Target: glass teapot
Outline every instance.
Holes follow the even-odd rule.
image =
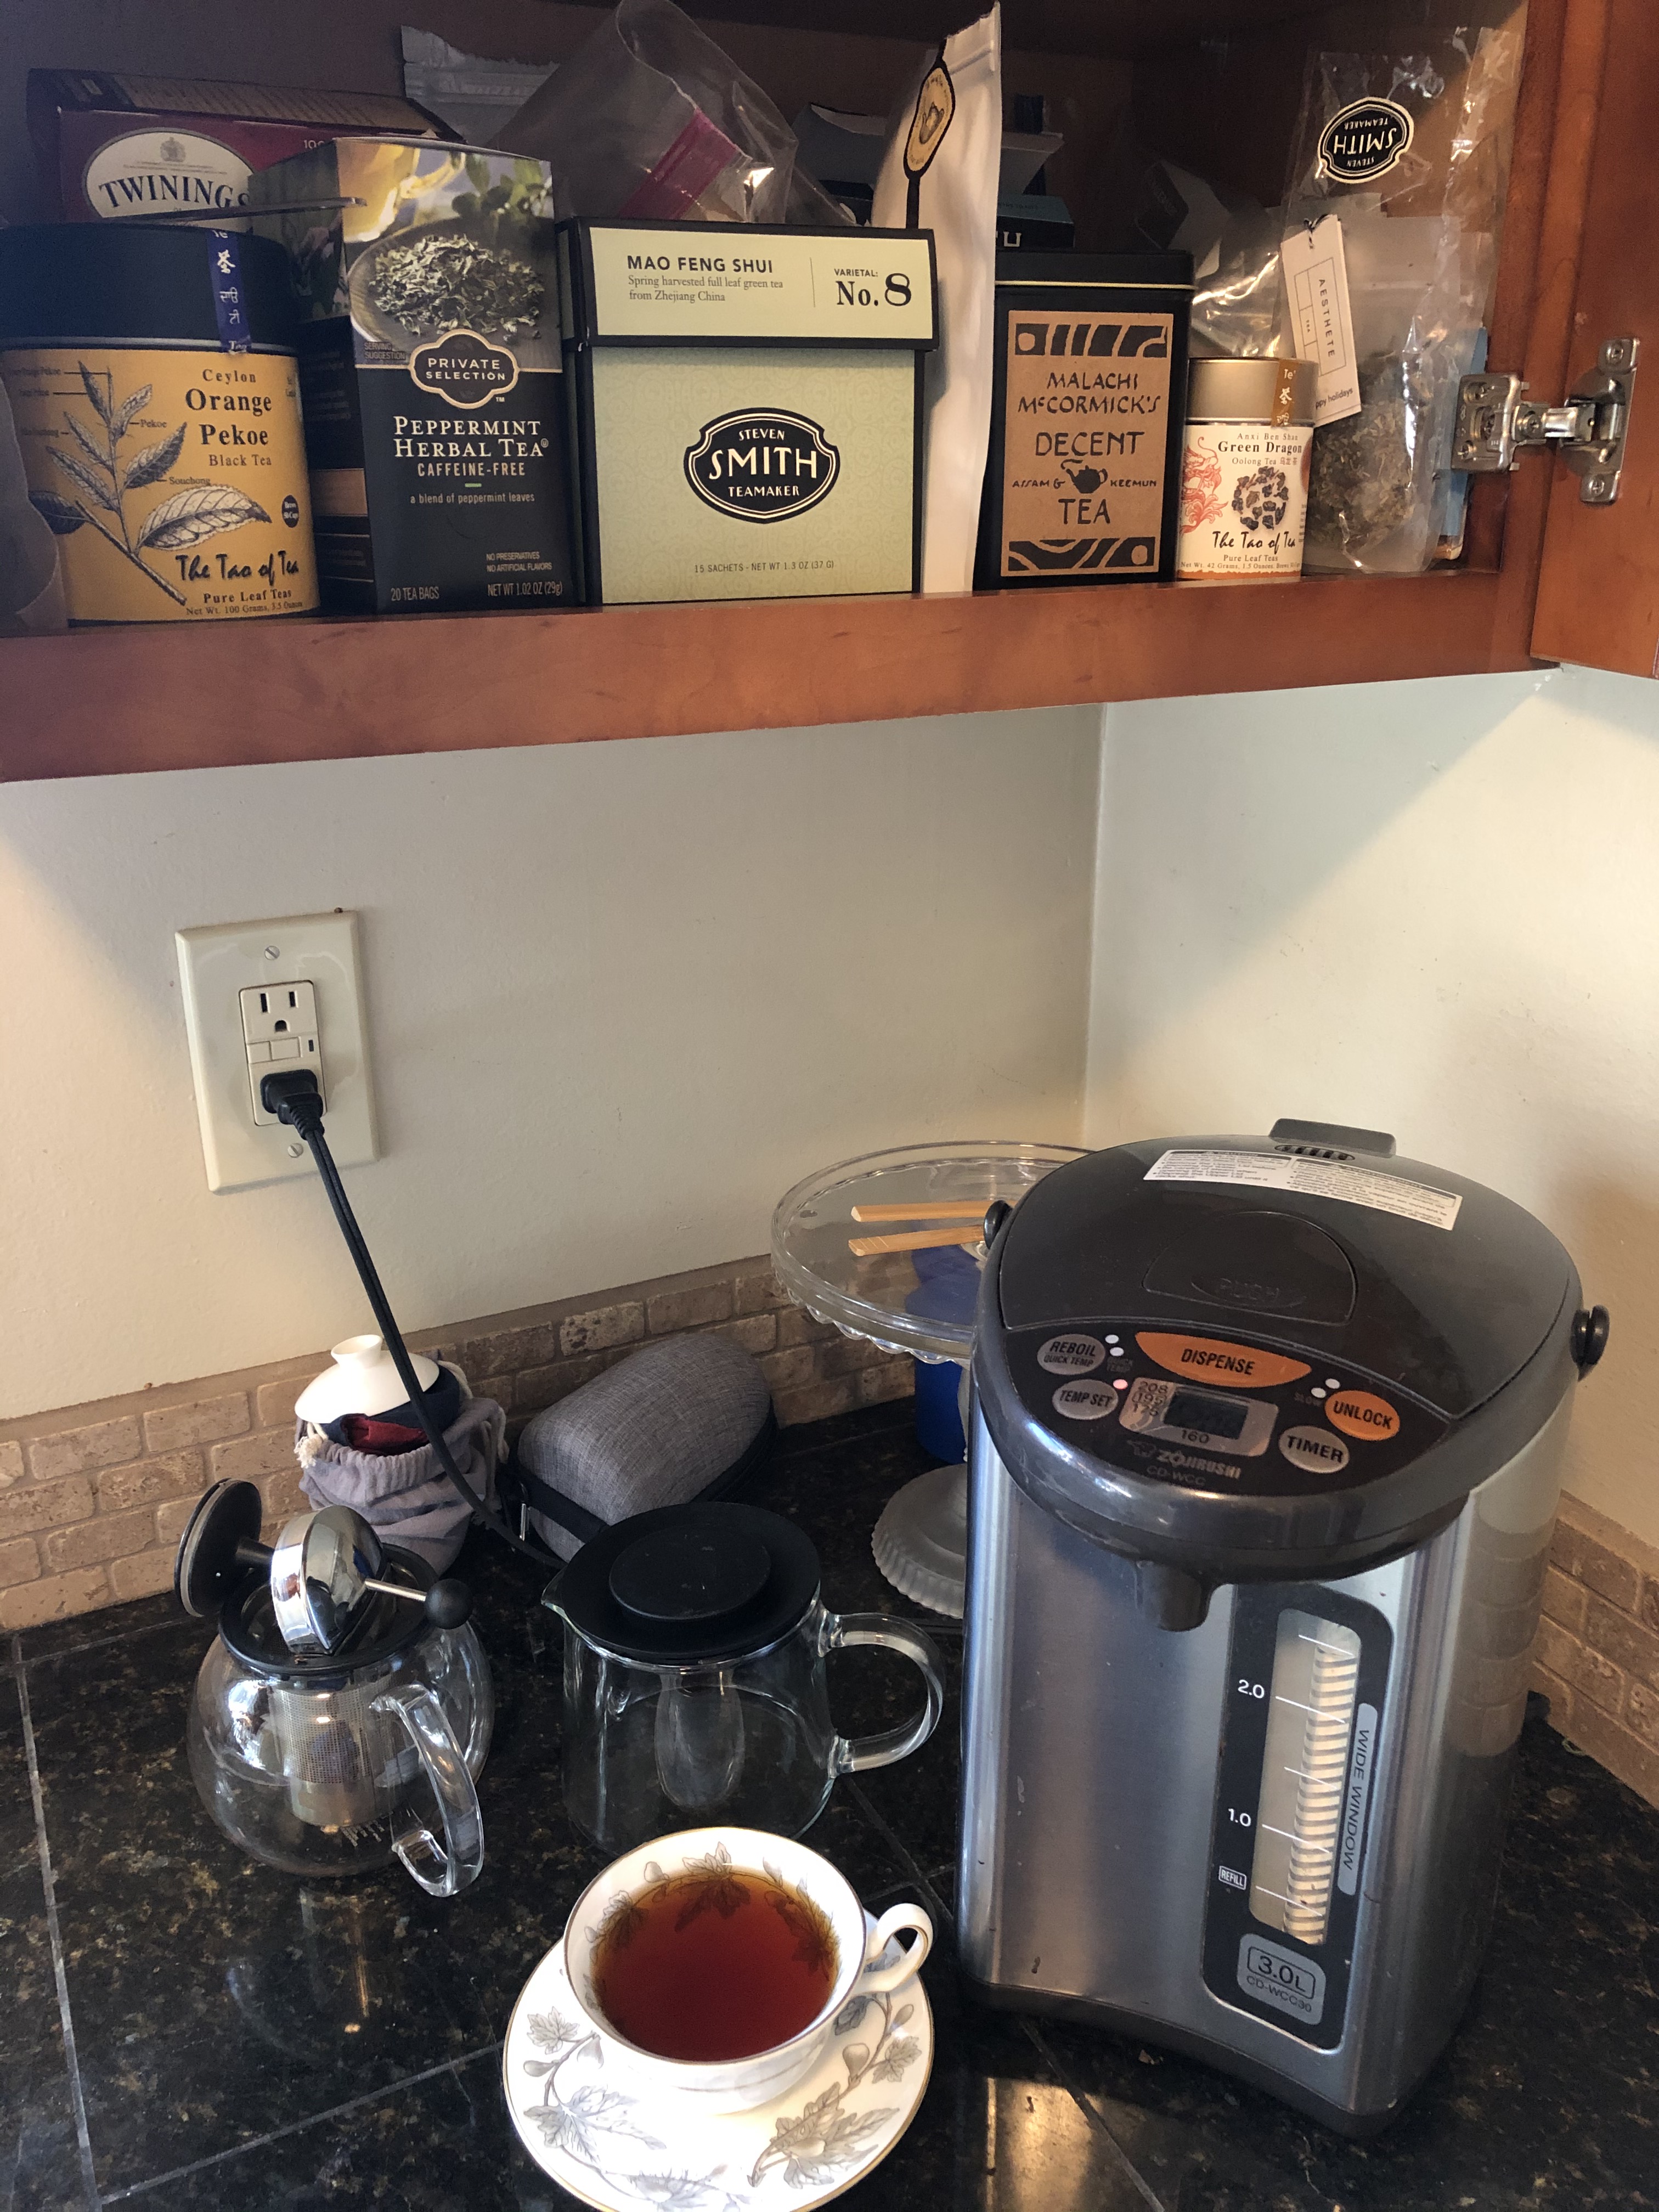
[[[542,1600],[564,1622],[563,1790],[570,1819],[603,1849],[617,1854],[655,1836],[713,1820],[796,1836],[823,1811],[837,1774],[894,1763],[926,1743],[941,1715],[943,1688],[939,1654],[926,1634],[885,1614],[831,1614],[819,1602],[819,1560],[808,1537],[781,1516],[744,1504],[703,1502],[650,1511],[615,1524],[584,1545]],[[898,1650],[921,1671],[927,1695],[921,1713],[902,1725],[851,1741],[837,1733],[830,1715],[825,1662],[828,1653],[862,1644]]]
[[[186,1724],[189,1767],[206,1808],[224,1832],[256,1858],[299,1876],[355,1875],[398,1859],[418,1884],[434,1896],[451,1896],[476,1878],[484,1862],[483,1828],[475,1784],[489,1748],[495,1712],[491,1678],[462,1585],[437,1580],[416,1554],[380,1545],[369,1524],[343,1507],[298,1516],[286,1525],[273,1552],[257,1543],[261,1501],[252,1485],[225,1483],[205,1495],[181,1541],[174,1586],[190,1612],[218,1619],[219,1632],[198,1672]]]

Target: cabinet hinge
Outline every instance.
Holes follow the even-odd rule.
[[[1521,451],[1533,447],[1552,448],[1581,478],[1580,500],[1588,504],[1609,504],[1618,496],[1639,339],[1626,336],[1603,342],[1598,363],[1559,406],[1525,400],[1526,384],[1516,375],[1485,374],[1465,376],[1460,382],[1451,465],[1455,471],[1482,472],[1515,469]]]

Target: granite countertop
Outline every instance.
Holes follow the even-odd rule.
[[[501,2094],[499,2042],[518,1991],[600,1861],[566,1822],[559,1794],[558,1628],[536,1602],[544,1577],[478,1534],[465,1559],[500,1698],[495,1744],[480,1786],[489,1857],[479,1881],[448,1904],[429,1899],[397,1868],[352,1885],[301,1883],[251,1862],[219,1834],[198,1804],[183,1753],[185,1701],[210,1630],[157,1598],[13,1638],[0,1705],[0,2212],[131,2203],[161,2212],[518,2211],[570,2204],[518,2145]],[[807,1840],[841,1866],[873,1910],[906,1896],[927,1902],[942,1934],[925,1975],[938,2026],[934,2073],[916,2120],[888,2160],[848,2200],[876,2212],[922,2205],[1000,2212],[1491,2212],[1522,2205],[1571,2212],[1659,2206],[1659,1814],[1529,1716],[1495,1936],[1466,2022],[1421,2094],[1388,2135],[1355,2146],[1200,2064],[1096,2031],[993,2013],[963,2000],[951,1963],[960,1632],[896,1600],[873,1569],[868,1536],[883,1500],[926,1462],[902,1407],[792,1431],[746,1495],[797,1517],[820,1545],[829,1605],[907,1611],[927,1621],[946,1656],[954,1692],[933,1741],[907,1764],[843,1782]],[[911,1686],[884,1654],[854,1651],[830,1662],[838,1722],[849,1732]]]

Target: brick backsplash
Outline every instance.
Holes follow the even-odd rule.
[[[228,1477],[254,1480],[264,1498],[266,1533],[305,1504],[293,1451],[293,1400],[328,1358],[324,1351],[256,1369],[0,1423],[0,1630],[20,1630],[166,1589],[178,1540],[195,1501],[210,1482]],[[686,1332],[720,1334],[754,1354],[768,1378],[780,1423],[794,1425],[910,1393],[912,1363],[837,1333],[789,1302],[762,1256],[417,1334],[413,1348],[454,1359],[478,1394],[495,1397],[507,1409],[509,1432],[649,1340]],[[1561,1503],[1534,1657],[1533,1685],[1549,1698],[1552,1723],[1650,1802],[1659,1806],[1659,1552],[1570,1496]]]
[[[1543,1616],[1534,1651],[1534,1686],[1549,1697],[1552,1723],[1572,1742],[1597,1759],[1650,1802],[1659,1806],[1659,1552],[1580,1500],[1563,1498],[1544,1592]]]
[[[306,1502],[293,1449],[294,1400],[305,1382],[328,1364],[326,1350],[270,1365],[0,1423],[0,1629],[16,1631],[159,1591],[169,1585],[176,1544],[196,1500],[210,1483],[227,1477],[252,1480],[263,1495],[266,1534]],[[764,1255],[410,1335],[411,1348],[454,1360],[477,1394],[495,1398],[507,1410],[509,1432],[650,1340],[686,1333],[723,1334],[754,1354],[768,1379],[779,1421],[787,1426],[908,1395],[914,1386],[911,1362],[840,1334],[789,1303]]]

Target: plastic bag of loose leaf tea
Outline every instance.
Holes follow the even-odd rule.
[[[1449,466],[1458,380],[1475,365],[1491,307],[1520,71],[1524,10],[1515,9],[1498,26],[1462,28],[1392,53],[1310,53],[1284,199],[1286,234],[1335,214],[1341,224],[1358,385],[1358,410],[1321,424],[1314,436],[1304,556],[1306,568],[1389,574],[1419,573],[1435,559],[1443,540],[1456,537],[1462,484]]]

